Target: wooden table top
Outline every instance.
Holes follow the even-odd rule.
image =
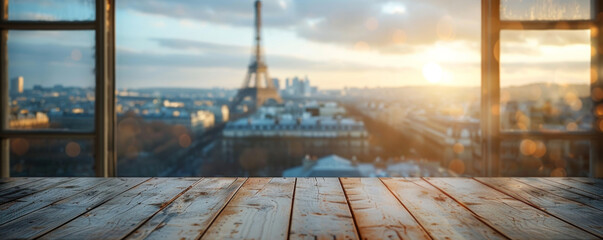
[[[376,239],[603,239],[603,180],[586,178],[10,178],[0,180],[0,239],[144,239]]]

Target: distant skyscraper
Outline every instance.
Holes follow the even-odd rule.
[[[310,96],[311,92],[311,89],[310,82],[307,76],[306,76],[304,81],[303,79],[302,91],[302,95],[306,96]]]
[[[13,95],[21,94],[23,93],[24,83],[24,78],[21,76],[20,76],[12,79],[10,83],[10,94]]]
[[[297,76],[293,78],[292,83],[292,94],[297,95],[301,94],[300,93],[300,81],[298,77]]]
[[[280,89],[280,82],[278,78],[274,78],[272,79],[274,88],[278,90]]]
[[[286,78],[286,84],[285,88],[288,89],[290,88],[291,84],[291,82],[289,78]]]

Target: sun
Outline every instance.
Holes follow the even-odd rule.
[[[439,64],[432,62],[428,63],[423,66],[423,75],[426,80],[431,83],[438,83],[442,81],[443,75],[443,71]]]

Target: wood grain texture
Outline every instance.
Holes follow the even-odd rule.
[[[599,188],[603,188],[603,179],[596,178],[578,177],[567,177],[562,179],[576,181],[585,183],[598,186]]]
[[[286,239],[288,235],[289,223],[295,182],[295,178],[249,178],[212,224],[202,239]]]
[[[246,178],[205,178],[148,221],[134,232],[126,239],[198,239],[205,231],[218,214],[241,186],[245,182]]]
[[[468,239],[602,239],[602,197],[599,191],[603,184],[600,179],[578,178],[384,178],[249,178],[196,178],[192,179],[170,178],[9,178],[0,180],[0,185],[5,187],[0,196],[12,200],[0,205],[0,239],[200,239]]]
[[[534,206],[550,214],[568,222],[574,225],[582,228],[603,239],[603,212],[599,210],[575,201],[569,200],[515,180],[510,178],[477,178],[477,180],[489,186],[507,194],[521,201]]]
[[[427,178],[426,180],[449,195],[479,216],[491,226],[495,228],[500,232],[513,239],[599,239],[595,236],[577,228],[527,204],[487,186],[473,179],[465,178]]]
[[[479,219],[479,218],[442,192],[420,178],[411,178],[407,179],[395,178],[382,178],[383,183],[387,186],[422,225],[433,239],[508,239],[494,230]]]
[[[20,185],[3,190],[0,194],[0,205],[29,195],[61,184],[70,181],[74,178],[43,178],[38,180],[33,181]]]
[[[429,236],[404,207],[377,178],[340,178],[354,216],[361,239],[429,239]]]
[[[4,177],[0,178],[0,185],[5,183],[17,181],[19,179],[17,178],[7,178]]]
[[[101,178],[78,178],[71,181],[66,182],[55,187],[44,190],[11,202],[0,205],[0,225],[39,209],[49,205],[54,202],[61,200],[105,182],[107,181],[107,179]]]
[[[57,202],[0,226],[0,231],[3,239],[30,239],[39,237],[81,215],[107,201],[117,195],[147,180],[147,178],[134,178],[122,179],[114,178],[100,185]],[[108,211],[106,214],[111,215]]]
[[[41,178],[1,178],[0,183],[0,192],[2,192],[7,189],[21,185],[31,182],[41,180]]]
[[[96,208],[41,237],[41,239],[122,239],[167,205],[199,180],[198,178],[154,178],[140,185],[117,196]]]
[[[289,238],[292,239],[358,239],[355,224],[344,193],[338,178],[298,178],[296,185],[295,194]]]
[[[588,193],[593,194],[600,197],[603,197],[603,186],[597,185],[592,182],[579,181],[572,178],[543,178],[543,179],[560,184],[561,184],[575,188]]]
[[[566,185],[560,184],[539,178],[513,178],[516,180],[527,184],[564,198],[572,200],[598,209],[603,211],[603,197],[576,189],[572,187]]]

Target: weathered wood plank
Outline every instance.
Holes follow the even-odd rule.
[[[54,202],[64,199],[80,192],[86,190],[104,182],[108,179],[100,178],[77,178],[75,179],[56,186],[10,202],[0,205],[0,225],[39,209],[49,205]]]
[[[342,188],[338,178],[298,178],[296,185],[289,237],[291,239],[359,239],[352,215]]]
[[[558,196],[510,178],[475,178],[479,181],[489,186],[507,194],[521,201],[534,206],[548,213],[583,229],[603,239],[603,212],[589,206],[570,200]]]
[[[26,183],[26,184],[16,186],[5,190],[0,193],[0,205],[32,194],[43,190],[48,189],[69,181],[71,181],[75,178],[43,178],[38,180]]]
[[[427,178],[426,180],[449,195],[479,216],[484,221],[505,235],[513,239],[597,239],[597,237],[589,233],[579,229],[523,202],[504,194],[473,179],[463,178]]]
[[[71,180],[71,178],[23,178],[18,180],[13,178],[6,178],[4,183],[2,183],[2,191],[0,191],[0,197],[10,196],[10,195],[15,193],[20,192],[28,188],[32,188],[40,184],[53,184],[59,181]]]
[[[7,178],[4,177],[0,178],[0,184],[10,182],[16,181],[18,179],[14,178]]]
[[[148,181],[137,187],[123,193],[81,216],[62,226],[41,237],[41,239],[122,239],[163,208],[168,205],[182,193],[186,191],[194,184],[198,182],[199,178],[156,178]]]
[[[578,183],[563,181],[557,181],[551,178],[539,178],[540,180],[548,182],[548,183],[562,188],[567,189],[582,195],[588,196],[592,198],[599,199],[603,199],[603,195],[599,194],[596,194],[597,191],[592,191],[596,193],[591,192],[582,188],[582,184]]]
[[[130,235],[126,239],[198,239],[205,231],[218,214],[241,186],[245,182],[246,178],[205,178],[180,197],[167,207],[153,217]]]
[[[557,184],[561,184],[573,187],[582,191],[602,197],[603,197],[603,187],[599,184],[592,183],[581,181],[574,180],[573,178],[543,178],[546,180],[557,183]]]
[[[595,184],[599,186],[601,188],[603,188],[602,184],[603,186],[603,179],[596,178],[580,177],[568,177],[563,179],[570,179],[574,181],[577,181],[589,184]]]
[[[57,202],[0,226],[0,231],[3,239],[27,239],[36,238],[62,225],[96,207],[117,195],[139,184],[149,178],[129,178],[125,179],[113,178],[103,184],[97,186]]]
[[[0,178],[0,186],[2,186],[2,184],[13,182],[19,181],[24,182],[28,180],[32,180],[35,178],[21,177],[12,177],[7,178]]]
[[[288,235],[289,223],[295,182],[295,178],[249,178],[212,224],[203,237],[203,239],[286,239]]]
[[[404,207],[391,193],[379,179],[375,178],[340,178],[350,205],[361,239],[429,239],[429,236]]]
[[[41,178],[2,178],[2,179],[0,183],[0,192],[1,192],[7,189],[21,185],[35,181],[41,180]]]
[[[554,181],[548,180],[547,178],[525,177],[523,178],[513,178],[515,179],[527,183],[528,181],[533,184],[537,183],[541,185],[548,185],[557,187],[558,189],[562,189],[579,195],[587,197],[591,199],[602,199],[603,201],[603,196],[584,191],[584,190]]]
[[[516,180],[551,193],[567,199],[569,199],[598,209],[603,211],[603,197],[588,193],[563,184],[559,184],[539,178],[513,178]]]
[[[446,195],[442,192],[420,178],[410,178],[406,179],[398,178],[381,178],[384,183],[421,224],[433,239],[507,239],[506,237],[497,232],[492,228],[483,222],[476,216],[461,205]]]
[[[334,238],[338,239],[371,238],[503,238],[524,239],[528,238],[565,239],[603,238],[602,222],[603,200],[601,180],[585,178],[548,178],[478,179],[483,184],[471,179],[399,179],[395,178],[371,179],[341,178],[341,185],[337,179],[308,178],[290,179],[251,179],[243,185],[244,179],[224,178],[204,178],[196,184],[189,182],[190,190],[173,188],[171,183],[157,184],[133,187],[148,179],[48,178],[0,179],[0,199],[14,199],[0,205],[0,239],[58,238],[63,239],[97,238],[116,239],[126,237],[130,239],[196,239],[201,236],[207,239],[265,238],[269,239]],[[488,230],[487,225],[498,231]]]

